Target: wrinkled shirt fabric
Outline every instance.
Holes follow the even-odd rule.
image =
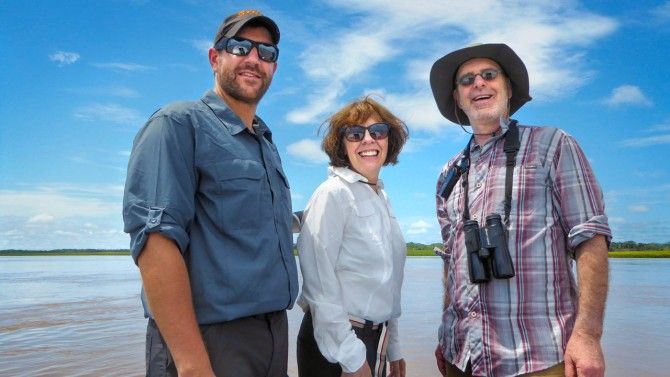
[[[401,314],[401,290],[406,252],[406,243],[380,179],[378,183],[379,193],[375,192],[362,175],[343,167],[329,167],[329,178],[317,188],[304,211],[304,220],[297,244],[303,280],[302,293],[297,303],[306,311],[310,310],[312,314],[315,340],[323,356],[332,363],[339,363],[344,372],[354,372],[362,366],[366,358],[366,348],[362,341],[357,338],[349,321],[350,315],[377,323],[388,322],[389,339],[387,351],[388,361],[394,361],[402,358],[399,341],[398,320]]]
[[[198,101],[174,103],[154,113],[135,138],[130,158],[123,202],[124,231],[131,235],[131,255],[136,263],[150,233],[157,232],[174,241],[183,255],[188,269],[196,317],[199,324],[212,324],[248,316],[291,308],[298,292],[297,269],[294,256],[291,230],[292,212],[289,186],[269,129],[259,117],[255,118],[255,135],[248,131],[239,118],[214,91],[210,90]],[[142,294],[146,317],[151,317],[151,312]]]
[[[611,234],[604,208],[603,194],[586,157],[573,137],[556,128],[519,126],[520,149],[516,157],[513,179],[508,244],[516,275],[510,279],[491,279],[488,283],[474,284],[470,283],[463,231],[464,189],[460,180],[446,201],[437,193],[437,215],[444,244],[444,260],[447,276],[445,293],[448,306],[444,312],[438,336],[446,360],[463,371],[471,363],[473,375],[505,377],[543,370],[561,362],[576,319],[578,291],[573,270],[575,250],[583,242],[599,234],[611,240]],[[505,122],[502,134],[493,137],[482,146],[472,143],[468,181],[468,198],[471,219],[477,220],[482,228],[486,216],[493,213],[504,215],[505,178],[506,158],[503,148],[507,126]],[[438,192],[449,168],[461,157],[460,153],[445,165],[438,180]]]

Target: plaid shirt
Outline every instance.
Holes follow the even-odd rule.
[[[439,335],[445,359],[464,371],[469,360],[474,376],[512,376],[546,369],[562,361],[567,343],[575,322],[578,291],[573,271],[575,249],[584,241],[599,233],[611,239],[601,190],[585,156],[573,137],[555,128],[519,126],[520,147],[514,170],[508,245],[517,276],[510,279],[493,279],[483,284],[470,284],[463,231],[464,190],[460,180],[447,200],[437,194],[437,214],[445,249],[446,297],[447,306],[443,314]],[[505,170],[504,135],[508,126],[503,125],[503,133],[492,138],[484,146],[472,145],[468,184],[468,198],[471,218],[482,224],[486,216],[493,213],[504,215]],[[448,169],[459,158],[460,153],[445,165],[438,181],[439,190]]]

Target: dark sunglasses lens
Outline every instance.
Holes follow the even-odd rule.
[[[230,39],[226,46],[226,51],[234,55],[241,56],[245,56],[249,54],[251,50],[252,46],[251,42],[246,40]]]
[[[484,80],[488,81],[492,81],[493,80],[497,77],[498,73],[498,71],[493,69],[487,69],[481,72],[481,76]]]
[[[458,83],[463,86],[469,86],[473,84],[475,80],[475,75],[470,73],[462,76],[458,79]]]
[[[266,44],[259,44],[257,45],[259,56],[262,60],[269,62],[273,62],[277,60],[278,56],[278,50],[275,46]]]
[[[378,123],[369,127],[368,130],[370,132],[370,136],[375,140],[383,139],[387,137],[389,132],[389,126],[386,124],[382,123]]]
[[[351,142],[357,142],[363,140],[365,132],[365,128],[360,126],[350,126],[345,129],[345,139]]]

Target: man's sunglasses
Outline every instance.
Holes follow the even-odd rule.
[[[480,73],[469,73],[465,74],[458,78],[457,78],[456,82],[460,85],[464,87],[471,86],[475,81],[477,75],[481,76],[483,80],[487,81],[491,81],[496,79],[501,72],[499,70],[491,68],[482,70]]]
[[[224,50],[228,53],[238,56],[246,56],[251,52],[252,48],[256,48],[260,59],[267,62],[276,62],[279,54],[279,50],[277,46],[272,44],[258,42],[243,38],[237,37],[229,38],[223,37],[215,44],[214,48],[217,50]]]
[[[344,136],[347,141],[352,142],[359,142],[364,139],[366,130],[369,132],[371,138],[375,140],[379,140],[387,138],[389,133],[390,128],[388,124],[384,123],[374,123],[368,127],[364,127],[359,125],[355,125],[349,126],[343,129]]]

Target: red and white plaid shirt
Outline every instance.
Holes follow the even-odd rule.
[[[473,376],[511,376],[542,370],[561,362],[575,321],[577,302],[577,287],[573,271],[574,253],[578,245],[599,233],[611,239],[611,233],[604,210],[603,195],[585,155],[572,137],[559,129],[542,127],[519,126],[520,146],[514,170],[508,245],[516,273],[512,279],[492,279],[486,284],[471,284],[469,277],[463,231],[464,190],[460,180],[447,200],[437,194],[437,214],[445,247],[446,293],[449,304],[443,314],[439,333],[445,360],[464,370],[470,361]],[[504,133],[490,139],[484,146],[472,145],[468,180],[470,216],[482,225],[486,216],[493,213],[504,215],[505,170]],[[460,154],[446,164],[438,181],[438,190],[449,168],[459,158]]]

